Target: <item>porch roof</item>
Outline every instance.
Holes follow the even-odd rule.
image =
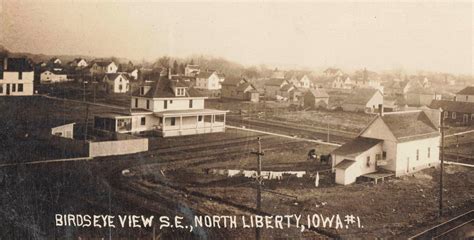
[[[189,109],[187,110],[170,110],[161,112],[157,112],[153,114],[156,116],[162,117],[183,116],[188,116],[207,115],[213,115],[224,114],[228,112],[227,110],[206,109]]]

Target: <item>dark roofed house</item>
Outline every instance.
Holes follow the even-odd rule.
[[[287,81],[289,80],[276,78],[270,78],[272,79],[268,79],[265,83],[265,97],[268,99],[275,99],[282,93],[280,93],[283,87],[287,85],[293,86]]]
[[[222,84],[222,98],[234,99],[239,100],[257,102],[259,101],[259,94],[257,90],[254,85],[249,82],[245,78],[239,77],[227,77]]]
[[[442,114],[446,124],[453,125],[474,125],[474,102],[451,101],[449,100],[433,100],[428,108],[435,109],[442,109],[443,113]]]
[[[426,109],[422,110],[388,113],[377,115],[359,135],[358,137],[340,147],[332,152],[333,166],[336,171],[336,182],[344,185],[354,183],[358,177],[369,175],[373,173],[380,172],[387,176],[391,175],[400,176],[412,173],[429,167],[433,167],[439,165],[439,152],[440,134],[438,128],[440,115],[439,111]],[[352,164],[347,161],[354,161]]]
[[[383,106],[383,95],[381,91],[377,89],[367,88],[360,88],[356,89],[353,89],[352,92],[346,99],[342,105],[342,109],[345,111],[358,112],[373,113],[378,111],[380,106]]]
[[[310,89],[304,93],[303,98],[303,104],[306,109],[306,107],[319,108],[327,108],[327,107],[329,103],[329,96],[324,89],[320,88],[315,88],[317,89]]]
[[[131,110],[129,113],[116,114],[106,113],[95,115],[95,127],[103,130],[127,133],[133,133],[151,131],[156,133],[163,137],[199,134],[225,131],[225,116],[227,111],[204,108],[204,101],[206,97],[201,96],[197,90],[188,87],[187,83],[178,79],[172,80],[170,76],[162,76],[154,81],[148,81],[144,83],[132,93]]]
[[[470,102],[474,103],[474,86],[469,86],[467,87],[466,87],[460,91],[456,93],[455,101],[464,102]]]
[[[34,64],[30,60],[26,58],[5,58],[0,60],[0,96],[28,96],[33,95],[34,67],[33,69]]]

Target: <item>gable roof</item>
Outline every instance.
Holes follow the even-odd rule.
[[[228,77],[220,84],[224,86],[225,85],[233,85],[237,86],[241,81],[248,82],[245,78],[239,77]]]
[[[30,59],[24,58],[6,58],[1,60],[0,70],[11,72],[26,72],[33,71],[33,66],[29,60]],[[4,61],[7,61],[6,68],[4,68]]]
[[[122,77],[126,80],[130,80],[128,79],[126,74],[118,73],[108,73],[104,76],[108,76],[106,77],[110,80],[115,80],[118,76],[122,75]]]
[[[436,109],[442,108],[445,111],[463,113],[474,113],[474,103],[472,102],[451,101],[447,100],[432,100],[431,104],[430,104],[429,108]]]
[[[328,98],[329,96],[324,89],[318,88],[316,89],[308,89],[310,90],[306,93],[313,95],[316,98]]]
[[[143,95],[140,95],[140,88],[136,89],[132,94],[134,96],[150,98],[175,98],[196,97],[203,97],[198,91],[192,88],[188,88],[186,92],[186,96],[175,96],[172,86],[180,87],[183,83],[178,80],[169,80],[167,76],[162,76],[157,80],[151,83],[147,83],[143,84],[151,87],[148,92]],[[187,87],[184,85],[182,87]]]
[[[247,82],[244,83],[239,85],[236,89],[238,91],[243,91],[247,90],[248,87],[250,87],[252,88],[248,91],[255,90],[257,89],[251,84]]]
[[[381,92],[377,89],[367,88],[357,88],[351,91],[353,92],[348,96],[344,102],[345,103],[356,104],[365,105],[377,92]]]
[[[335,166],[335,168],[342,169],[346,169],[353,165],[355,162],[355,161],[347,159],[345,159],[339,163]]]
[[[368,150],[379,143],[383,141],[383,140],[371,138],[361,137],[360,136],[348,142],[336,149],[332,152],[334,154],[352,157],[355,157],[361,153],[362,153]]]
[[[287,83],[289,82],[285,79],[276,78],[272,78],[268,80],[265,84],[265,85],[270,86],[280,86],[280,85],[284,83],[282,82],[287,82]]]
[[[195,77],[198,78],[203,78],[207,79],[216,72],[212,71],[208,72],[206,71],[202,71]]]
[[[469,86],[465,88],[458,92],[457,93],[457,94],[468,95],[474,95],[474,86]]]
[[[112,61],[95,61],[93,62],[99,66],[103,67],[107,67],[109,65],[113,63],[116,64]]]
[[[402,142],[420,139],[427,137],[439,136],[439,132],[438,129],[424,112],[420,110],[416,110],[418,111],[400,112],[386,113],[381,117],[383,121],[387,126],[399,142]]]

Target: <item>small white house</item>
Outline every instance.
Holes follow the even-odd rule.
[[[200,72],[196,77],[196,82],[194,86],[194,88],[198,89],[213,90],[218,90],[222,88],[220,78],[217,73],[218,72],[212,71],[214,72]]]
[[[110,73],[105,75],[103,81],[105,88],[104,90],[109,93],[126,93],[129,89],[129,80],[126,74],[118,73]]]
[[[40,81],[42,84],[47,83],[56,83],[68,81],[67,73],[63,71],[50,70],[46,70],[40,74]]]
[[[360,133],[358,137],[340,147],[332,152],[332,163],[333,169],[336,173],[336,183],[345,185],[350,184],[355,182],[357,178],[365,174],[377,172],[381,170],[392,172],[397,177],[415,172],[430,167],[439,165],[439,152],[440,134],[438,129],[440,116],[440,112],[435,110],[417,110],[415,111],[384,113],[386,114],[377,115],[365,129]]]
[[[94,61],[90,68],[91,74],[99,74],[112,73],[116,73],[118,69],[118,66],[112,61]]]
[[[372,113],[377,112],[380,106],[383,106],[383,95],[381,91],[376,89],[366,88],[361,88],[359,89],[353,89],[351,94],[346,98],[342,105],[343,111],[358,112]]]
[[[73,139],[74,137],[74,127],[75,123],[71,123],[67,124],[61,125],[54,127],[52,127],[51,130],[51,135],[57,136],[60,137]]]

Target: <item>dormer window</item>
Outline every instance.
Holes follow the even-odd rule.
[[[144,87],[140,87],[140,95],[144,95],[145,94]]]
[[[175,92],[176,90],[176,96],[185,96],[185,88],[176,88]]]

